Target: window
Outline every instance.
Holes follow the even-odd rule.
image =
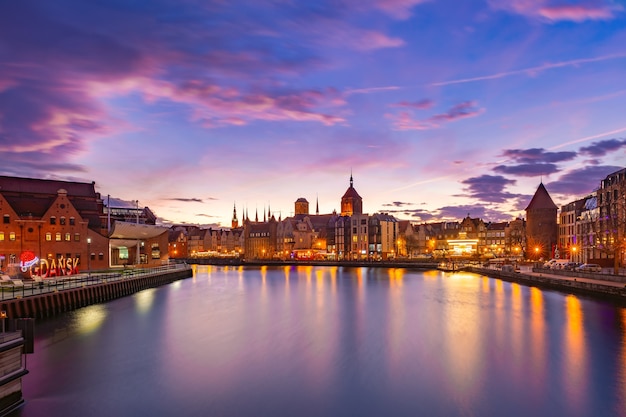
[[[66,219],[65,217],[61,217],[60,220],[60,225],[65,225],[66,223]]]
[[[98,259],[101,260],[105,259],[104,258],[104,256],[102,252],[101,251],[98,255]]]
[[[10,224],[10,216],[7,214],[6,213],[3,217],[3,223],[6,224]]]
[[[52,240],[52,236],[51,232],[47,232],[45,238],[46,241],[50,241]]]
[[[56,223],[56,216],[55,218],[54,216],[50,218],[50,223],[51,225],[55,225]]]
[[[70,233],[66,233],[65,236],[65,241],[70,241],[71,239],[71,235]]]
[[[9,240],[11,241],[15,241],[16,239],[16,237],[15,232],[10,232],[9,235]]]
[[[70,217],[69,222],[70,225],[75,225],[75,219],[74,217]]]
[[[74,236],[74,241],[80,241],[80,233],[75,233]]]
[[[0,241],[4,241],[5,239],[5,237],[4,232],[0,232]]]
[[[59,232],[57,232],[55,236],[55,240],[57,241],[61,241],[61,233]]]

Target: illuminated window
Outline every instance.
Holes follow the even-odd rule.
[[[10,222],[10,216],[7,214],[6,213],[3,217],[3,223],[5,224],[9,224]]]
[[[4,232],[0,232],[0,241],[4,241],[5,239],[5,237]]]
[[[45,237],[46,241],[50,241],[52,240],[52,236],[51,232],[47,232]]]
[[[55,218],[54,216],[50,218],[50,223],[51,225],[55,225],[56,223],[56,216]]]
[[[69,222],[70,225],[75,225],[75,219],[74,217],[70,217]]]
[[[65,241],[70,241],[71,239],[71,235],[70,233],[66,233],[65,236]]]
[[[11,241],[15,241],[16,239],[16,237],[15,232],[10,232],[9,235],[9,240]]]
[[[57,241],[61,241],[61,233],[59,232],[57,232],[55,236],[55,240]]]
[[[353,242],[358,242],[358,237],[359,236],[355,235],[353,237]]]

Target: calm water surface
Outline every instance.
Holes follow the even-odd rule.
[[[23,379],[26,403],[14,416],[414,416],[626,416],[626,309],[605,302],[521,286],[467,273],[424,272],[395,269],[316,267],[236,268],[198,266],[192,278],[36,323],[36,353],[27,357],[30,374]]]

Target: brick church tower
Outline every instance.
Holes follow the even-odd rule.
[[[558,208],[549,195],[542,182],[538,188],[526,209],[525,208],[527,221],[526,228],[526,256],[531,259],[537,260],[541,258],[552,258],[558,241],[558,236],[557,213]]]

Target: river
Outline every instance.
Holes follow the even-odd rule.
[[[447,416],[626,416],[626,309],[608,302],[529,287],[463,272],[452,273],[383,268],[306,267],[232,267],[196,266],[193,277],[99,305],[95,305],[36,323],[35,353],[26,357],[30,373],[23,378],[23,392],[26,402],[13,416],[108,416]]]

